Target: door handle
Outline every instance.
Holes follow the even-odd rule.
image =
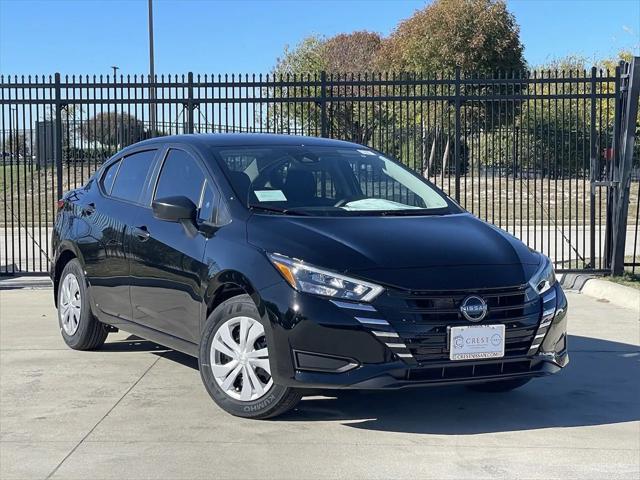
[[[135,236],[137,237],[139,241],[143,242],[149,239],[150,235],[150,233],[147,228],[146,226],[142,226],[138,227],[134,227],[132,231]]]
[[[82,213],[82,215],[88,216],[95,212],[95,205],[93,202],[84,206],[81,211]]]

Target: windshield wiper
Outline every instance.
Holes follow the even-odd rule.
[[[249,208],[253,210],[257,210],[261,211],[278,213],[288,215],[296,215],[307,216],[310,214],[304,211],[292,209],[283,208],[274,206],[270,206],[254,204],[249,204]]]
[[[434,211],[426,209],[409,209],[407,210],[393,210],[385,211],[380,214],[383,216],[433,216],[444,215],[449,212],[439,209]]]

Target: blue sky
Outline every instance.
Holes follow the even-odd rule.
[[[363,29],[389,34],[397,23],[425,4],[426,0],[253,0],[217,1],[211,0],[154,0],[156,67],[157,73],[180,73],[190,71],[202,73],[268,73],[286,45],[294,45],[309,34],[329,35]],[[5,74],[64,73],[111,73],[110,65],[119,65],[121,73],[145,73],[148,68],[147,0],[0,0],[0,72]],[[519,23],[527,61],[533,66],[569,54],[577,54],[590,58],[612,56],[622,49],[638,51],[640,24],[640,2],[635,0],[512,0],[507,4]]]

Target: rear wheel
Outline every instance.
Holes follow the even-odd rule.
[[[522,386],[528,383],[532,379],[528,378],[522,379],[515,379],[496,381],[483,383],[473,384],[468,385],[467,388],[474,391],[493,393],[505,392],[513,390]]]
[[[88,291],[83,270],[80,263],[77,259],[72,259],[65,266],[61,275],[58,290],[58,317],[61,334],[66,344],[73,349],[80,350],[91,350],[101,347],[104,343],[108,334],[106,326],[98,321],[92,314],[88,299]]]
[[[208,318],[202,337],[199,353],[199,363],[201,376],[206,389],[214,401],[227,412],[240,417],[262,419],[277,416],[293,408],[301,398],[300,390],[277,385],[272,381],[269,357],[269,352],[264,327],[260,321],[255,305],[248,295],[240,295],[224,302],[215,309]]]

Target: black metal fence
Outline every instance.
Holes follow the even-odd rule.
[[[0,274],[41,272],[47,270],[50,234],[57,199],[68,189],[84,184],[104,160],[126,145],[154,136],[185,133],[262,132],[342,138],[365,144],[396,157],[444,189],[472,213],[503,228],[552,258],[559,270],[608,271],[611,267],[614,238],[612,203],[619,202],[616,166],[622,157],[618,139],[637,122],[624,123],[629,67],[623,64],[614,70],[517,72],[492,76],[461,74],[459,70],[449,75],[387,74],[223,75],[158,76],[152,84],[142,76],[98,77],[0,77],[0,150],[2,157],[0,185],[3,207],[0,211]],[[640,169],[637,146],[628,171],[631,185],[624,234],[626,238],[625,262],[631,269],[639,265],[638,236]]]

